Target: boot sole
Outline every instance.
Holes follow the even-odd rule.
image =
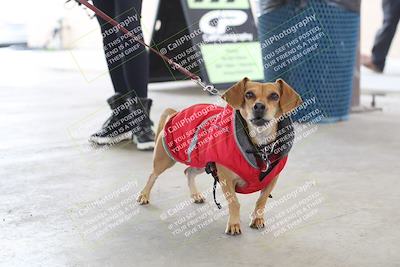
[[[132,137],[132,132],[130,131],[116,136],[114,137],[104,137],[92,136],[89,138],[89,142],[99,145],[114,145],[126,140],[130,140]]]
[[[155,142],[154,141],[144,142],[139,143],[136,136],[133,136],[132,140],[135,145],[136,143],[138,150],[149,151],[153,150],[155,146]]]

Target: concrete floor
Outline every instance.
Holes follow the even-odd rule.
[[[269,204],[267,230],[253,230],[248,227],[249,215],[257,198],[256,194],[240,195],[242,228],[243,234],[237,238],[224,235],[227,216],[220,189],[217,194],[225,209],[216,212],[210,193],[204,206],[188,203],[189,195],[181,164],[163,174],[155,186],[149,207],[137,207],[132,199],[146,181],[151,165],[152,153],[138,152],[130,142],[102,150],[91,148],[85,139],[101,124],[109,112],[104,101],[111,93],[111,85],[106,75],[88,84],[78,72],[59,67],[58,61],[65,57],[21,51],[17,52],[0,52],[2,59],[12,65],[1,64],[0,102],[1,126],[0,141],[0,266],[246,266],[400,266],[400,227],[399,170],[400,96],[395,94],[379,99],[378,104],[384,107],[382,112],[356,114],[348,121],[330,125],[319,125],[315,132],[295,145],[287,165]],[[170,106],[181,108],[193,103],[215,101],[212,97],[178,84],[169,90],[164,86],[153,86],[149,96],[155,99],[153,119],[157,120],[162,109]],[[213,180],[203,174],[198,180],[199,187],[208,193]],[[364,104],[370,100],[363,97]],[[199,230],[191,234],[190,229]]]

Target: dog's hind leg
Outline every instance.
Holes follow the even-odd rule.
[[[141,205],[147,204],[149,203],[150,193],[153,186],[156,180],[160,174],[161,174],[167,169],[173,166],[175,162],[175,161],[170,158],[165,151],[162,145],[162,144],[161,140],[157,140],[156,146],[154,152],[153,166],[153,170],[149,177],[145,186],[138,197],[137,200]],[[159,139],[161,139],[161,136],[159,136]]]
[[[153,186],[158,176],[166,170],[174,165],[175,161],[170,158],[164,148],[162,144],[162,135],[160,134],[165,124],[168,120],[176,111],[172,109],[166,109],[161,116],[157,131],[157,139],[154,151],[153,158],[153,170],[149,177],[145,186],[136,200],[142,205],[149,203],[150,193]]]
[[[204,168],[201,168],[187,167],[184,172],[188,180],[188,185],[190,190],[191,196],[191,197],[194,201],[194,203],[204,203],[205,201],[205,199],[203,195],[198,191],[195,181],[195,177],[205,171]]]

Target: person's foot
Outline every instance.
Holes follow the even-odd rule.
[[[361,64],[367,68],[373,71],[378,73],[382,73],[383,71],[383,69],[382,69],[375,64],[370,56],[366,55],[361,55]]]
[[[153,150],[155,145],[155,134],[152,128],[153,123],[150,119],[150,111],[152,103],[152,100],[147,98],[140,98],[140,103],[137,104],[139,105],[141,104],[144,111],[143,116],[139,117],[136,124],[138,125],[133,132],[132,140],[137,146],[137,150]]]
[[[99,131],[94,134],[89,138],[89,142],[99,145],[113,145],[132,138],[132,131],[135,127],[135,124],[133,123],[135,114],[131,111],[133,106],[137,106],[138,98],[135,99],[130,97],[123,96],[117,92],[114,96],[110,97],[107,101],[112,111],[112,115],[108,118]]]

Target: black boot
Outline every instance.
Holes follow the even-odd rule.
[[[90,142],[100,145],[111,145],[116,144],[122,141],[132,139],[132,131],[135,127],[135,124],[133,122],[137,113],[132,113],[133,107],[138,105],[139,98],[134,98],[117,93],[107,100],[107,101],[112,111],[112,114],[109,118],[103,125],[101,130],[91,136],[89,139]]]
[[[140,98],[138,105],[140,105],[144,112],[143,116],[137,118],[137,123],[134,124],[139,125],[133,131],[133,142],[137,144],[137,150],[153,150],[155,143],[155,134],[152,128],[153,123],[150,119],[150,113],[152,102],[152,100],[147,98]]]

